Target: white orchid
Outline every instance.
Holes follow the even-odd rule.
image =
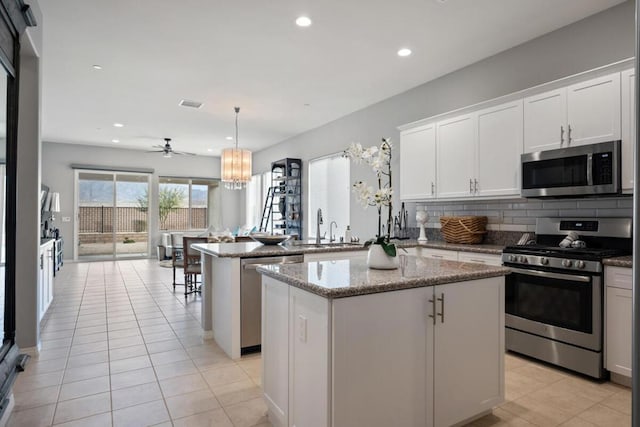
[[[367,186],[363,181],[357,181],[353,186],[353,190],[356,194],[359,203],[365,208],[369,206],[375,206],[378,211],[378,240],[383,240],[387,245],[389,240],[390,235],[392,212],[392,200],[393,194],[391,169],[392,145],[389,139],[383,138],[380,146],[372,146],[365,149],[360,143],[353,143],[344,151],[343,156],[353,160],[356,164],[365,163],[371,167],[376,174],[378,179],[378,188],[375,192],[372,186]],[[384,239],[381,232],[382,214],[382,206],[388,207],[388,215],[386,233]],[[385,177],[387,182],[383,183]]]

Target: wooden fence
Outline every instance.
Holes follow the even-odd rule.
[[[79,207],[79,233],[113,233],[114,215],[116,215],[115,224],[117,232],[147,232],[147,212],[142,211],[136,207],[91,206],[91,207]],[[207,228],[207,208],[179,208],[170,212],[165,221],[159,225],[161,230],[174,230],[203,229]],[[189,212],[191,212],[191,227],[189,227]]]

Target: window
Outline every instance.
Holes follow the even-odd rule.
[[[180,231],[196,229],[206,229],[212,224],[213,206],[213,193],[219,184],[218,180],[165,177],[160,177],[159,182],[158,204],[159,224],[160,230],[171,230]]]
[[[266,200],[271,183],[271,172],[264,172],[264,173],[253,175],[251,181],[247,184],[246,199],[246,211],[245,213],[246,225],[252,228],[260,229],[263,211]],[[271,231],[271,218],[269,218],[265,229],[260,231]]]
[[[321,208],[324,222],[321,226],[321,237],[326,231],[326,238],[329,238],[329,228],[332,221],[337,222],[337,228],[334,224],[334,237],[338,240],[343,235],[350,220],[350,161],[339,153],[331,156],[309,161],[309,211],[307,215],[309,226],[307,235],[311,238],[316,238],[317,216],[317,210]]]
[[[259,228],[264,205],[262,193],[262,174],[253,175],[251,181],[247,184],[246,195],[246,218],[245,222],[247,226]]]

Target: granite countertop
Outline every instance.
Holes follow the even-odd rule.
[[[608,258],[603,259],[603,265],[622,267],[632,268],[632,257],[633,256],[629,255],[628,256],[624,256]]]
[[[418,257],[408,256],[408,264],[403,275],[401,269],[391,270],[374,270],[368,268],[364,259],[338,259],[331,261],[308,262],[296,264],[265,265],[257,267],[259,272],[275,279],[326,298],[338,298],[444,284],[506,275],[510,272],[508,268],[478,264]]]
[[[306,241],[279,245],[265,245],[255,242],[221,243],[194,244],[193,248],[207,254],[219,257],[240,258],[262,256],[297,255],[309,253],[324,253],[365,250],[363,243],[356,244],[326,243],[318,246]],[[454,244],[438,241],[430,241],[425,244],[419,245],[417,240],[401,240],[393,242],[400,248],[422,247],[458,251],[493,254],[501,254],[504,247],[497,245],[480,244],[476,245]]]

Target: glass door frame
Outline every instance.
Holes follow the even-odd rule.
[[[151,232],[150,225],[151,213],[153,210],[153,200],[151,191],[152,177],[152,173],[138,172],[131,172],[106,169],[74,169],[74,230],[74,262],[102,261],[130,259],[145,259],[151,257]],[[112,248],[111,255],[89,257],[79,257],[79,219],[80,215],[79,208],[79,189],[80,175],[83,173],[100,174],[111,176],[113,184],[113,198],[112,200],[114,212],[112,216]],[[147,195],[148,199],[147,204],[147,244],[146,255],[118,256],[116,248],[117,243],[116,238],[117,229],[116,225],[117,215],[114,214],[117,207],[117,177],[123,175],[146,176],[147,190]]]

